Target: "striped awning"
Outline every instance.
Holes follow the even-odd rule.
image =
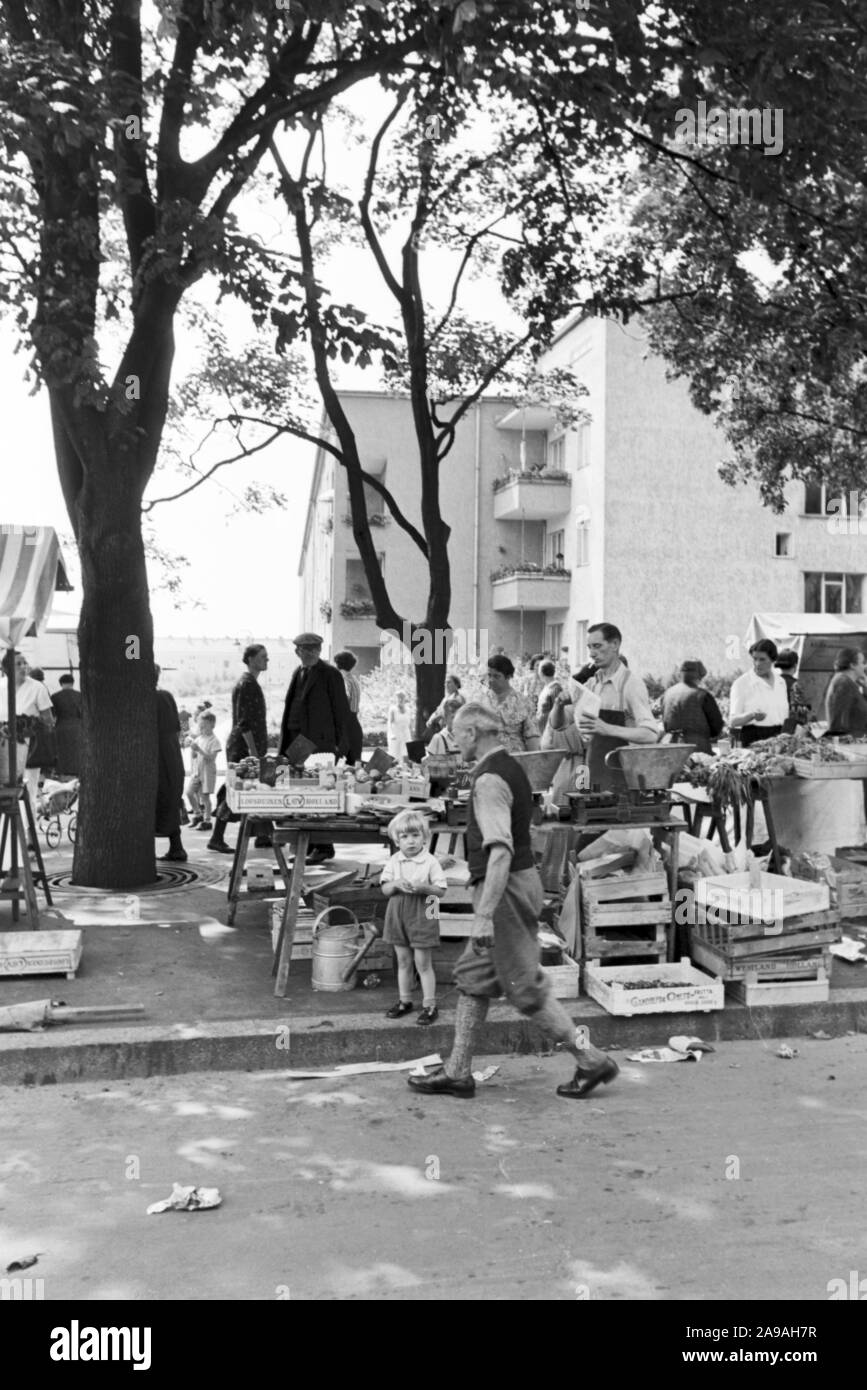
[[[56,533],[52,528],[17,525],[0,525],[0,643],[6,646],[18,646],[22,637],[31,629],[40,632],[49,617],[55,590],[71,590]]]

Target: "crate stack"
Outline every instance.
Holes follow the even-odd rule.
[[[724,981],[728,996],[750,1006],[800,1002],[826,1002],[829,996],[832,956],[829,948],[841,936],[839,909],[831,907],[828,884],[762,873],[760,886],[750,886],[748,873],[699,880],[696,886],[696,919],[690,930],[692,959]]]
[[[581,935],[581,953],[583,961],[610,962],[627,959],[662,962],[667,953],[667,932],[672,920],[672,907],[665,870],[619,870],[605,875],[603,867],[590,862],[580,867]]]

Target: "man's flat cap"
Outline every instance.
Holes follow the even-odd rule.
[[[293,639],[293,645],[303,645],[307,646],[312,645],[323,645],[323,637],[317,634],[308,632],[300,634]]]

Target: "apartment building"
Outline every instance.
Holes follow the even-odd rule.
[[[516,407],[506,398],[486,398],[464,418],[442,472],[443,514],[449,525],[453,592],[452,627],[485,634],[490,648],[500,644],[512,655],[565,648],[574,666],[585,661],[588,625],[603,619],[620,626],[629,663],[639,673],[667,677],[683,657],[700,657],[711,673],[735,672],[746,665],[745,633],[753,612],[860,614],[863,610],[867,536],[827,515],[823,488],[791,484],[783,515],[764,508],[754,485],[724,485],[717,470],[728,449],[715,423],[692,407],[684,382],[666,380],[664,363],[650,353],[641,327],[575,316],[555,336],[542,362],[546,366],[570,366],[587,387],[589,423],[564,433],[547,406]],[[316,458],[299,569],[302,581],[302,627],[324,632],[328,654],[347,644],[358,653],[362,672],[378,663],[381,639],[351,528],[345,474],[325,450]],[[342,393],[366,470],[383,479],[411,520],[420,525],[417,451],[407,398],[375,392]],[[368,509],[396,609],[417,618],[424,613],[428,579],[423,556],[388,516],[377,493],[368,488]]]
[[[521,472],[544,468],[551,413],[534,409],[517,413],[511,401],[488,396],[460,421],[452,448],[441,466],[441,513],[452,530],[449,543],[452,583],[451,625],[471,657],[487,643],[488,650],[498,645],[515,654],[537,651],[559,638],[562,624],[549,632],[547,618],[564,607],[569,578],[560,558],[558,575],[543,573],[553,542],[535,491],[531,504],[517,510],[495,484]],[[349,645],[358,656],[360,673],[380,663],[382,634],[376,625],[364,570],[352,532],[345,471],[326,450],[317,451],[298,572],[301,578],[301,628],[322,632],[327,656]],[[344,392],[340,396],[357,438],[363,468],[383,481],[409,519],[420,529],[420,477],[417,445],[407,396],[376,392]],[[418,621],[425,613],[429,581],[427,563],[413,541],[389,516],[377,491],[367,486],[366,503],[385,578],[397,612]],[[532,566],[525,578],[490,578],[496,571],[519,571]]]

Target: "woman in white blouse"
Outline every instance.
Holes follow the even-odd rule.
[[[778,654],[775,644],[767,638],[753,643],[749,650],[754,669],[739,676],[731,685],[729,724],[731,729],[740,731],[742,746],[746,747],[758,741],[774,737],[782,733],[784,723],[789,715],[788,691],[784,680],[773,664]]]

